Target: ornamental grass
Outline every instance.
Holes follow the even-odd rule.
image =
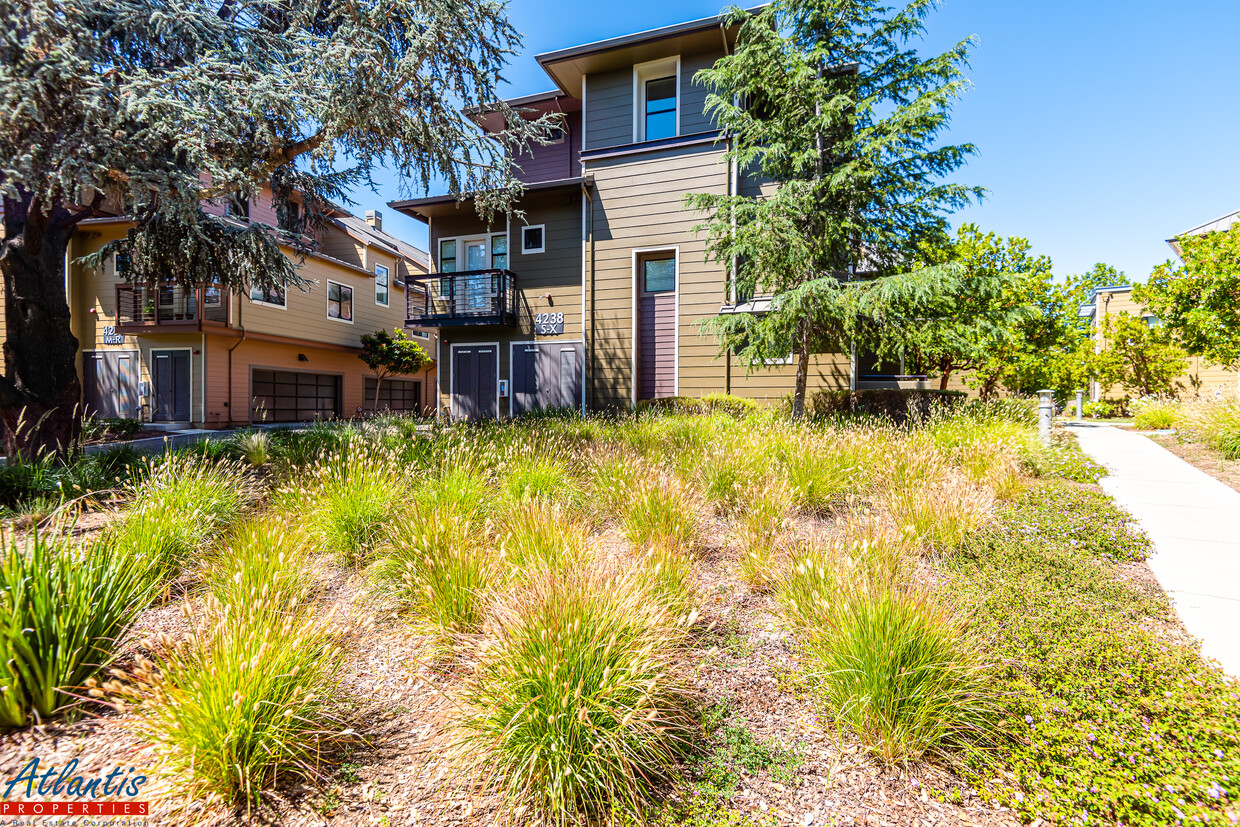
[[[683,629],[637,580],[595,567],[560,572],[540,571],[511,586],[493,601],[489,643],[463,689],[454,753],[462,771],[484,790],[499,794],[515,820],[556,825],[608,820],[621,813],[640,820],[645,808],[677,774],[677,761],[689,749],[694,720],[683,645]]]

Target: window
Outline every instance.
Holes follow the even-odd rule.
[[[645,81],[644,132],[644,140],[651,141],[676,136],[676,81],[674,76]]]
[[[327,291],[327,312],[328,318],[349,322],[353,322],[353,291],[352,287],[334,282],[329,280]]]
[[[507,235],[494,235],[491,240],[491,265],[493,269],[508,269],[508,240]]]
[[[282,225],[280,229],[290,233],[300,233],[301,229],[300,210],[300,203],[293,201],[289,201],[284,212],[283,221]]]
[[[548,131],[548,144],[559,144],[564,142],[565,138],[565,132],[563,128],[555,127]]]
[[[377,305],[385,306],[389,306],[389,271],[387,267],[375,264],[375,300]]]
[[[376,387],[378,383],[378,410],[421,412],[421,382],[416,380],[384,379],[380,385],[375,377],[364,377],[365,407],[373,410],[376,393]]]
[[[227,197],[225,204],[225,214],[241,221],[249,222],[250,210],[250,201],[237,192]]]
[[[545,252],[545,225],[523,226],[521,231],[522,245],[522,254],[535,254]]]
[[[115,273],[117,277],[122,277],[130,270],[130,255],[126,252],[116,252],[114,260]]]
[[[857,379],[865,381],[894,381],[901,378],[924,378],[924,372],[920,370],[919,359],[897,356],[881,357],[874,352],[859,350],[857,354]]]
[[[440,251],[439,272],[444,273],[451,273],[456,272],[456,240],[446,240],[441,242]]]
[[[286,307],[286,293],[284,289],[280,287],[273,287],[265,288],[253,286],[250,291],[250,298],[252,302],[282,307]]]
[[[647,258],[642,263],[642,290],[647,293],[667,292],[675,290],[676,284],[676,270],[674,256],[664,258]]]
[[[678,88],[680,69],[679,56],[636,65],[634,69],[633,105],[636,116],[634,120],[634,142],[653,141],[674,137],[679,134],[678,113]]]

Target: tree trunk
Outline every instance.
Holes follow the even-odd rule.
[[[4,425],[4,448],[11,458],[18,452],[28,458],[53,453],[64,459],[77,448],[81,429],[81,388],[76,367],[78,341],[70,329],[70,312],[65,291],[65,259],[69,241],[76,225],[75,216],[60,208],[45,212],[38,200],[27,195],[23,200],[4,199],[4,236],[0,243],[0,274],[3,278],[5,310],[4,375],[0,380],[0,418]]]
[[[792,412],[793,420],[801,420],[805,414],[805,400],[807,388],[810,332],[810,325],[808,319],[803,319],[800,324],[801,337],[798,347],[798,356],[795,389]]]
[[[380,387],[382,380],[386,374],[376,374],[376,384],[373,402],[373,406],[372,410],[375,415],[378,415],[379,411],[379,406],[378,408],[379,401]]]
[[[940,376],[939,390],[944,391],[948,390],[948,386],[953,367],[949,360],[939,364]]]

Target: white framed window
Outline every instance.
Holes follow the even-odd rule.
[[[351,286],[328,280],[327,285],[327,318],[337,320],[353,324],[353,290]]]
[[[286,292],[284,288],[277,287],[265,288],[254,286],[250,288],[250,299],[252,303],[267,305],[282,309],[286,309]]]
[[[634,65],[634,142],[653,141],[679,136],[679,111],[680,57],[676,57]]]
[[[375,300],[376,304],[385,307],[389,305],[389,282],[390,284],[389,270],[386,266],[375,264]]]
[[[522,254],[539,254],[545,252],[545,225],[530,225],[521,227],[521,250]]]

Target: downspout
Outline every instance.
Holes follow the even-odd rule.
[[[583,182],[581,189],[583,198],[582,207],[582,326],[583,348],[583,412],[592,409],[592,395],[590,382],[593,336],[592,301],[587,310],[587,296],[592,256],[592,247],[593,199],[587,185]]]
[[[246,330],[244,326],[242,310],[244,305],[242,298],[238,294],[237,317],[237,326],[241,331],[241,335],[237,342],[227,350],[227,375],[229,419],[229,425],[234,424],[235,420],[233,402],[233,351],[246,340]]]

